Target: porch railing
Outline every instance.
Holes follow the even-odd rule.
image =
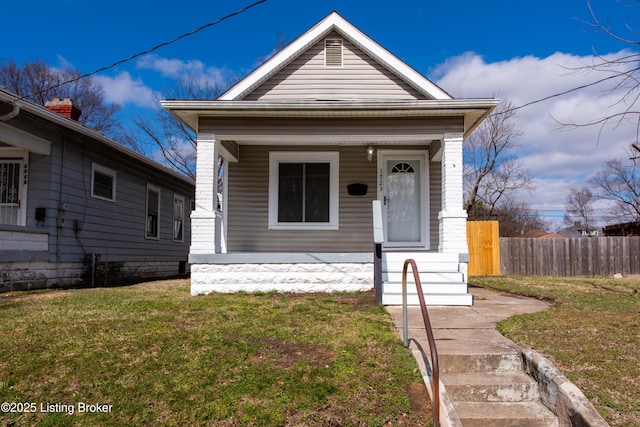
[[[439,419],[440,409],[439,382],[439,367],[437,350],[428,314],[417,266],[413,259],[407,259],[404,263],[402,277],[403,324],[403,340],[405,348],[409,347],[408,338],[408,321],[407,298],[407,276],[408,266],[411,265],[415,284],[416,286],[422,314],[430,350],[432,369],[432,375],[431,382],[433,401],[433,414],[434,426],[440,427]]]

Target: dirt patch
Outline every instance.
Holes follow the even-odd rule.
[[[375,293],[373,290],[370,292],[359,292],[357,293],[340,295],[338,301],[342,304],[347,304],[351,306],[354,310],[360,310],[364,308],[375,306]]]
[[[320,345],[309,343],[299,343],[281,340],[276,338],[266,338],[256,340],[265,344],[265,348],[250,359],[255,363],[270,363],[278,367],[287,368],[298,362],[303,361],[313,366],[327,366],[336,359],[336,353]],[[418,382],[412,382],[406,391],[410,401],[411,415],[403,414],[385,424],[385,427],[420,427],[432,425],[432,407],[429,395],[424,383]],[[345,414],[349,414],[349,409],[332,403],[301,420],[296,414],[288,414],[290,425],[304,425],[308,424],[327,426],[342,425],[337,420],[350,419]],[[352,303],[357,304],[361,303],[366,304],[366,299],[353,298]],[[359,425],[355,419],[355,425]],[[341,296],[341,300],[345,297]]]
[[[258,341],[265,343],[266,347],[257,354],[252,357],[252,361],[259,363],[262,362],[268,362],[278,367],[287,368],[303,360],[313,366],[322,366],[327,365],[335,360],[336,356],[334,352],[322,346],[310,343],[303,343],[289,342],[274,338],[262,339]]]

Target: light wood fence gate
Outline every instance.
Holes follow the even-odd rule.
[[[501,264],[500,257],[500,249],[499,226],[498,221],[467,221],[467,239],[469,250],[470,260],[468,270],[468,275],[500,275],[500,268]]]

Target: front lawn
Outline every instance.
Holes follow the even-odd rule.
[[[0,402],[10,402],[3,406],[0,421],[3,425],[21,426],[34,425],[174,425],[321,426],[430,425],[430,408],[420,373],[410,352],[404,349],[388,316],[369,293],[336,295],[240,294],[191,297],[187,281],[151,283],[119,288],[53,291],[30,294],[0,294]]]
[[[549,310],[533,314],[513,317],[499,324],[499,330],[506,336],[523,346],[532,348],[552,359],[561,372],[576,384],[611,426],[640,426],[640,278],[615,279],[611,278],[564,278],[542,277],[505,277],[471,277],[470,284],[496,290],[551,300],[555,306]]]

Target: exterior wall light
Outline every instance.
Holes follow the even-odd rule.
[[[373,156],[374,152],[374,149],[370,144],[367,149],[367,159],[368,161],[372,161]]]

